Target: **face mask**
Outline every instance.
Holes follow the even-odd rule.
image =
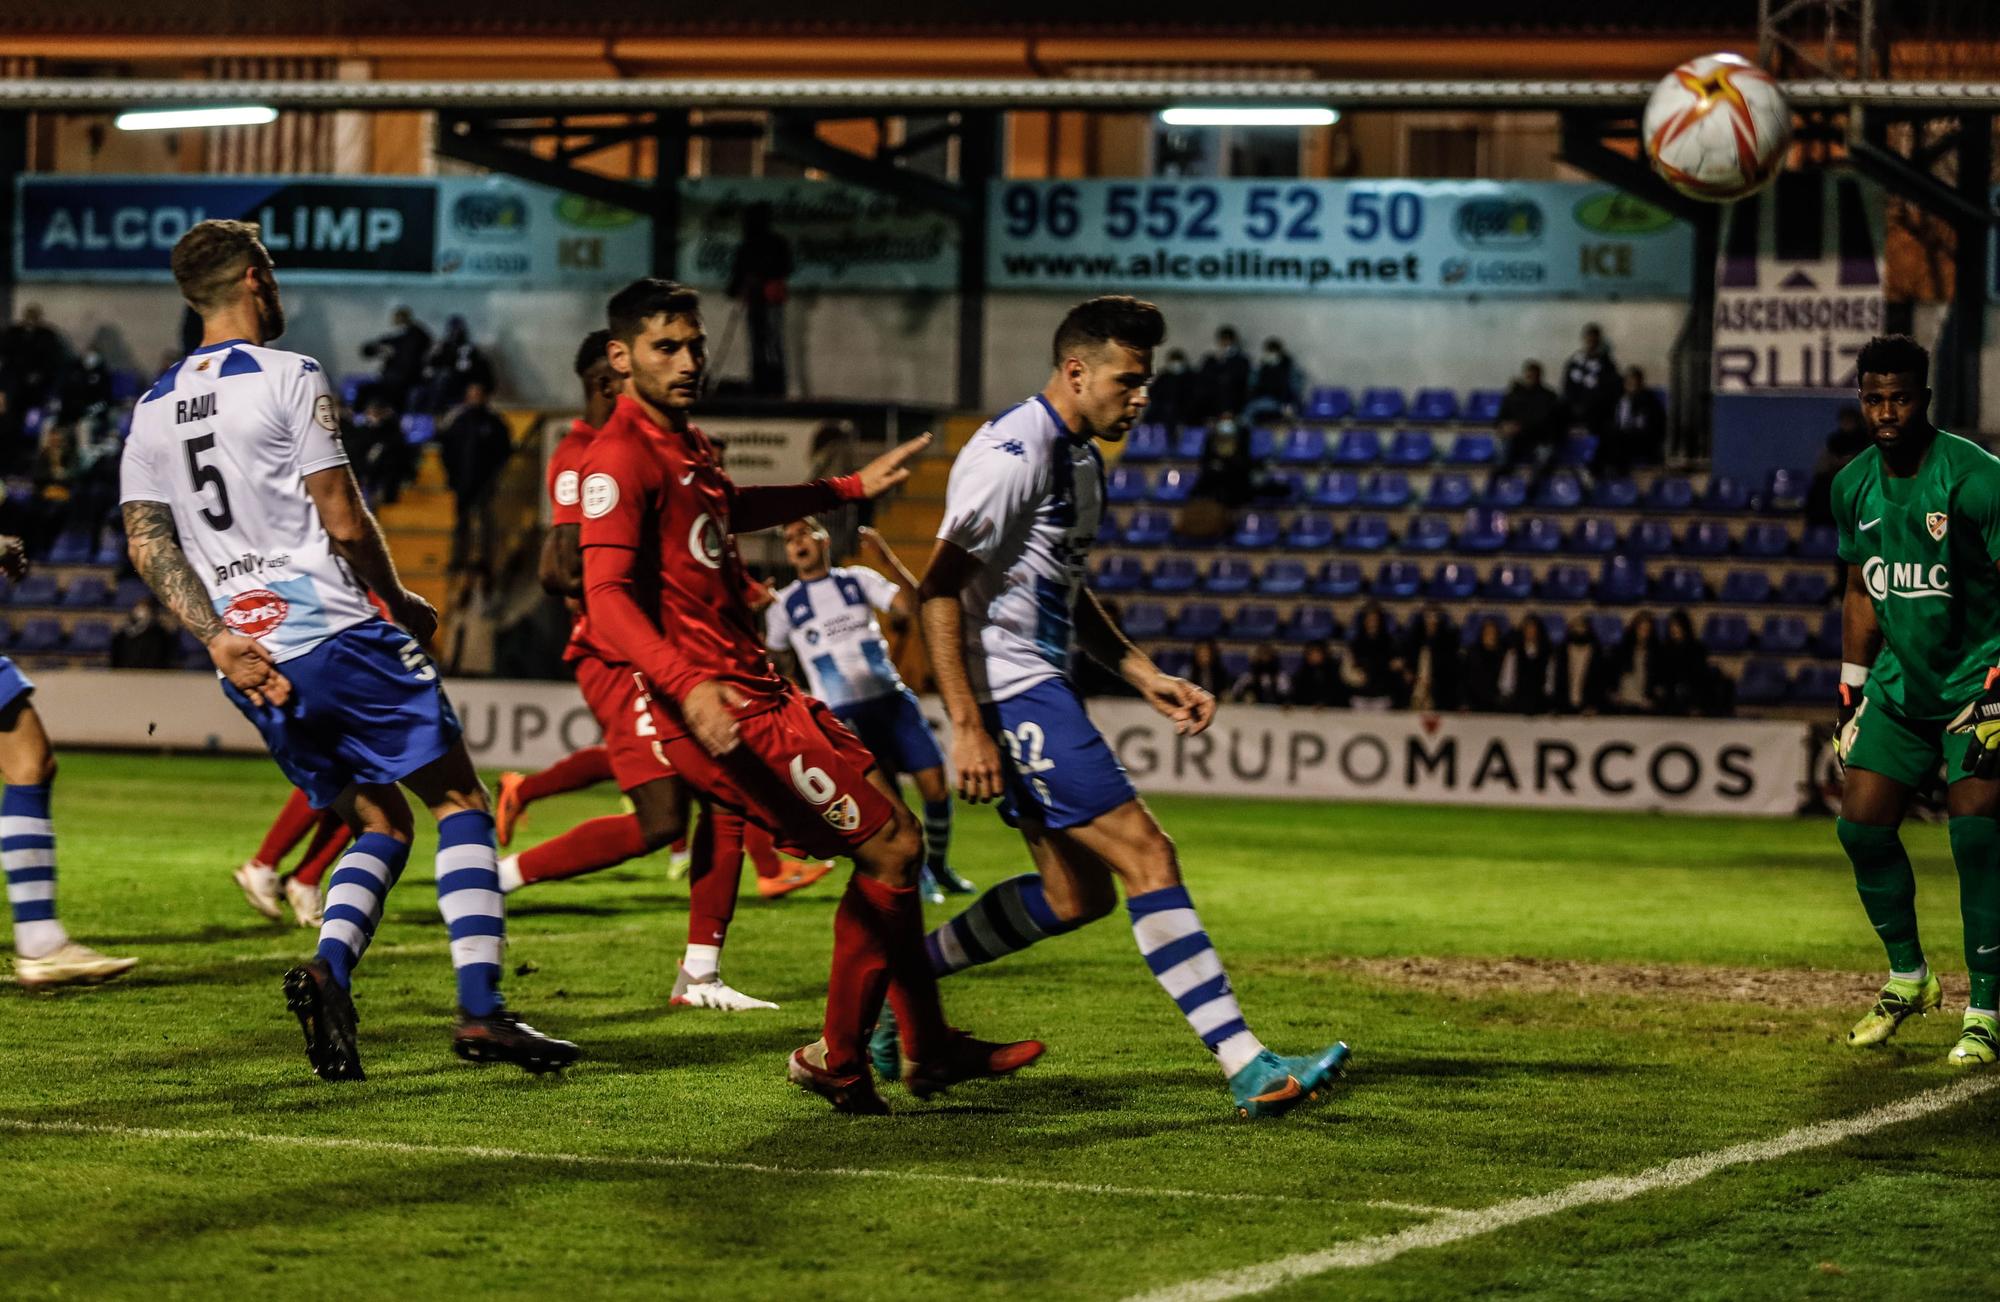
[[[1264,355],[1264,360],[1267,365],[1277,365],[1282,359],[1283,354],[1273,351],[1267,351]]]

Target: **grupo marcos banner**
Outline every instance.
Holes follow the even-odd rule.
[[[959,233],[955,218],[905,199],[830,180],[706,177],[679,181],[681,266],[687,278],[703,286],[727,283],[748,212],[760,204],[769,208],[772,230],[789,243],[794,268],[787,284],[794,290],[881,289],[949,290],[958,284]]]
[[[999,289],[1254,291],[1343,295],[1479,295],[1686,298],[1692,287],[1693,230],[1665,212],[1604,185],[1557,182],[1272,181],[1087,181],[1017,181],[994,187],[990,214],[988,283]]]
[[[22,280],[166,281],[171,247],[190,226],[209,217],[258,221],[282,276],[304,280],[433,280],[451,283],[563,284],[627,280],[650,264],[650,221],[638,214],[511,178],[271,177],[267,178],[85,177],[19,177],[15,269]]]

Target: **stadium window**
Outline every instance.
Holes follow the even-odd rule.
[[[1416,178],[1474,178],[1480,175],[1481,133],[1475,128],[1464,127],[1414,126],[1407,128],[1405,143],[1406,166],[1403,174]]]
[[[1161,125],[1155,128],[1153,139],[1153,175],[1169,177],[1295,177],[1301,174],[1302,149],[1300,128],[1176,127]]]

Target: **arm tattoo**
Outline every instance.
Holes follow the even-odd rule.
[[[122,507],[129,549],[134,566],[156,596],[171,609],[192,636],[204,643],[226,628],[214,610],[205,588],[179,545],[170,507],[160,502],[128,502]]]

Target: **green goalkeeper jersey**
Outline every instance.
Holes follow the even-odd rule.
[[[1913,477],[1889,477],[1878,449],[1871,446],[1838,474],[1833,483],[1831,507],[1839,531],[1839,557],[1859,570],[1882,632],[1883,646],[1872,667],[1863,695],[1905,718],[1923,720],[1950,717],[1983,690],[1987,672],[2000,661],[2000,460],[1969,440],[1940,430]]]

